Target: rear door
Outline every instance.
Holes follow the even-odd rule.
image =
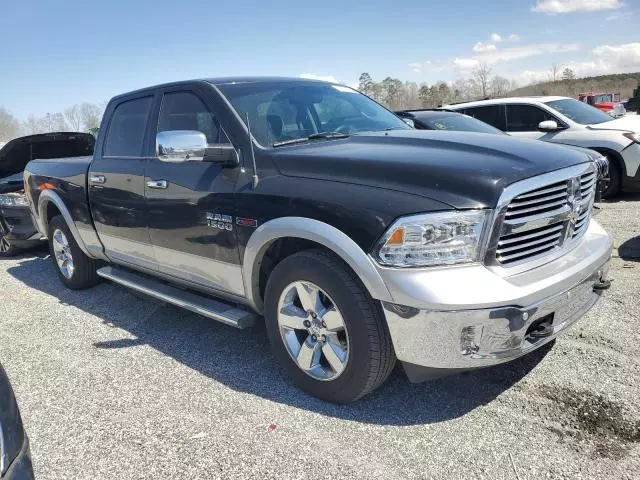
[[[477,119],[503,131],[507,131],[506,122],[505,105],[488,105],[486,106],[479,106],[466,108],[460,112]]]
[[[240,168],[224,168],[217,164],[199,161],[167,162],[160,160],[156,155],[148,160],[146,168],[146,196],[148,208],[148,225],[158,267],[161,273],[195,285],[237,295],[245,296],[235,230],[235,218],[234,191]],[[194,130],[204,133],[210,146],[230,143],[217,114],[218,105],[210,92],[203,87],[191,87],[180,86],[164,89],[156,126],[153,133],[180,130]]]
[[[101,150],[96,150],[88,178],[90,203],[95,226],[108,258],[116,263],[129,264],[150,269],[155,269],[155,259],[150,243],[146,214],[144,173],[145,155],[149,147],[148,125],[154,98],[152,93],[122,100],[107,111],[110,119]]]

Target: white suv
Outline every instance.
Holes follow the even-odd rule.
[[[640,116],[629,115],[616,119],[587,104],[571,98],[554,96],[542,97],[514,97],[453,104],[442,108],[460,112],[472,116],[514,136],[589,148],[600,152],[610,160],[610,179],[603,196],[610,196],[621,190],[640,193]]]

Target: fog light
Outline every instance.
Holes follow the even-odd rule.
[[[483,328],[482,326],[467,326],[462,329],[460,339],[460,346],[462,355],[470,355],[474,354],[478,352],[480,348],[480,341],[482,336]]]

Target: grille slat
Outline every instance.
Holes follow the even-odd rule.
[[[548,243],[557,243],[560,237],[561,232],[557,232],[550,236],[543,237],[521,244],[508,247],[500,248],[497,250],[497,254],[502,257],[506,254],[515,251],[529,249],[533,247]]]
[[[588,227],[597,180],[596,172],[592,170],[580,175],[578,185],[573,177],[524,192],[514,197],[505,209],[502,232],[495,247],[495,258],[501,265],[510,266],[540,258],[568,245],[585,233]],[[572,193],[574,187],[578,189],[582,205],[576,218],[574,211],[576,207]],[[517,233],[512,233],[515,225],[517,225]],[[548,225],[539,226],[547,221]],[[571,221],[575,222],[573,227]]]

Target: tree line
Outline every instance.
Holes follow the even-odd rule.
[[[446,104],[492,97],[503,97],[518,86],[515,82],[499,75],[493,75],[492,67],[486,64],[479,64],[472,72],[472,76],[452,82],[439,81],[431,85],[426,83],[404,82],[396,78],[388,77],[379,82],[374,81],[369,73],[362,73],[359,78],[358,89],[375,100],[393,110],[424,108],[435,108]]]
[[[30,114],[25,121],[21,121],[13,115],[5,108],[0,105],[0,142],[5,142],[20,136],[59,131],[79,131],[92,132],[99,127],[104,107],[94,103],[84,102],[73,105],[62,112],[48,113],[40,117]]]

